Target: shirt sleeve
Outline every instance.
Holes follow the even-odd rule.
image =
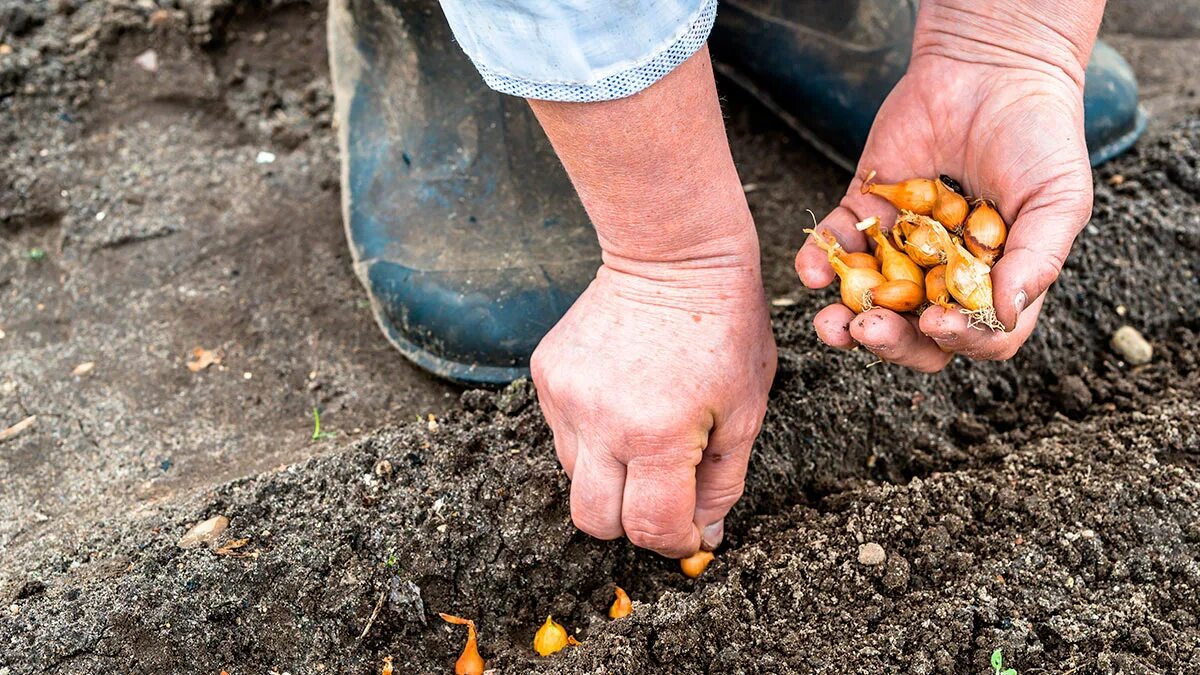
[[[502,93],[533,99],[580,102],[604,101],[630,96],[653,84],[695,53],[706,41],[716,15],[716,0],[440,0],[457,41],[490,87]]]

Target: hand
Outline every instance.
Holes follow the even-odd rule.
[[[776,351],[759,274],[757,245],[740,267],[701,264],[674,270],[627,261],[603,266],[592,284],[540,344],[532,358],[532,372],[543,411],[553,431],[558,458],[571,479],[571,513],[577,528],[603,540],[627,536],[632,543],[670,557],[681,557],[718,546],[723,535],[723,518],[742,493],[748,459],[763,418],[776,363]]]
[[[868,250],[866,238],[853,227],[860,219],[877,214],[888,224],[896,212],[883,198],[860,194],[861,181],[869,170],[877,170],[879,183],[946,174],[960,181],[968,194],[993,198],[1011,229],[1003,256],[992,271],[995,310],[1006,332],[970,327],[966,315],[936,307],[927,309],[918,320],[878,308],[857,316],[840,303],[825,307],[813,319],[818,336],[827,344],[843,350],[861,344],[882,359],[929,373],[942,369],[956,352],[977,359],[1009,359],[1032,333],[1046,291],[1059,274],[1075,237],[1090,217],[1092,198],[1091,174],[1083,132],[1082,86],[1083,66],[1070,55],[1082,52],[1084,63],[1091,48],[1050,50],[1034,30],[992,23],[993,43],[1010,44],[1012,51],[988,44],[977,54],[975,44],[934,28],[934,21],[957,18],[940,1],[936,16],[921,15],[911,66],[884,103],[873,126],[856,175],[840,204],[816,229],[832,231],[848,250]],[[836,277],[811,236],[796,258],[796,270],[806,287],[826,287]],[[1058,64],[1025,56],[1041,52],[1063,57]],[[972,30],[970,25],[952,20],[959,32]]]

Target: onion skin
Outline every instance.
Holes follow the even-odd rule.
[[[681,571],[690,578],[694,579],[700,576],[707,568],[714,558],[714,554],[708,551],[701,550],[689,557],[680,560]]]
[[[927,301],[931,304],[940,306],[947,309],[952,308],[952,302],[950,294],[946,285],[946,265],[944,264],[931,268],[927,273],[925,279],[925,292]]]
[[[875,256],[871,254],[863,252],[843,252],[837,256],[848,266],[852,268],[869,269],[876,271],[880,271],[881,267],[881,261]]]
[[[832,257],[829,262],[840,278],[839,291],[842,302],[856,314],[862,313],[864,309],[863,299],[869,290],[887,281],[883,274],[874,270],[849,267],[839,259]]]
[[[888,281],[873,288],[866,293],[864,301],[865,306],[879,307],[901,313],[913,311],[925,303],[925,293],[921,286],[907,279],[898,279]]]
[[[946,230],[939,225],[935,225],[935,233],[942,241],[948,252],[945,276],[947,289],[952,297],[970,314],[983,324],[998,330],[1004,329],[995,316],[989,267],[974,257],[966,248],[952,241]]]
[[[534,650],[543,657],[551,655],[566,647],[570,642],[567,632],[562,626],[553,620],[552,616],[548,616],[545,623],[540,627],[535,636],[533,644]]]
[[[935,183],[935,189],[937,193],[937,198],[930,215],[949,230],[957,233],[962,230],[963,224],[968,215],[970,208],[965,198],[946,183],[946,177],[941,177]]]
[[[876,245],[875,257],[881,262],[880,271],[888,280],[904,279],[913,282],[920,287],[924,287],[924,273],[918,265],[904,253],[896,249],[888,238],[880,231],[877,218],[874,223],[863,221],[860,225],[867,224],[864,232],[875,241]]]
[[[626,617],[632,612],[632,605],[631,600],[626,592],[619,586],[615,588],[615,599],[609,610],[609,617],[614,620]]]
[[[1008,228],[997,210],[985,201],[980,201],[967,218],[962,233],[964,244],[968,251],[990,268],[1000,256],[1007,238]]]
[[[937,194],[936,181],[922,178],[915,178],[892,184],[884,184],[874,183],[875,172],[871,170],[860,189],[863,194],[873,194],[884,198],[899,210],[906,210],[926,216],[930,216],[937,201]]]

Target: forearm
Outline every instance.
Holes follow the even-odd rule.
[[[1063,2],[1059,0],[925,0],[921,5],[914,37],[913,60],[931,56],[1008,66],[1040,69],[1068,79],[1082,90],[1084,74],[1104,10],[1105,0],[1081,0],[1077,2]]]
[[[531,106],[553,144],[597,230],[607,266],[639,274],[649,266],[698,267],[726,264],[751,265],[757,275],[758,251],[753,224],[727,142],[707,49],[702,49],[660,81],[632,97],[599,103],[565,103],[530,100]]]

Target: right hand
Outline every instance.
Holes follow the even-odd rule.
[[[669,270],[656,266],[602,267],[593,283],[545,338],[532,356],[532,371],[542,409],[554,433],[556,452],[571,481],[571,514],[577,528],[602,540],[627,536],[632,543],[675,559],[718,546],[722,538],[724,517],[741,495],[750,451],[761,425],[776,366],[776,350],[759,273],[757,245],[739,261]]]

